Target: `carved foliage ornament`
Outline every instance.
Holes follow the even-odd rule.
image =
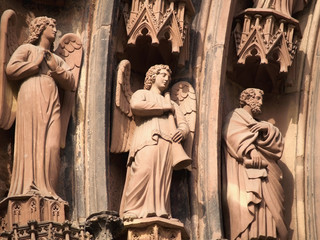
[[[153,46],[159,44],[160,40],[165,39],[171,41],[172,45],[172,53],[179,53],[181,47],[182,47],[187,36],[187,32],[190,19],[194,14],[195,11],[192,2],[189,0],[175,0],[177,1],[169,0],[132,0],[131,7],[129,7],[129,3],[127,0],[124,4],[123,13],[125,19],[127,35],[128,35],[128,45],[134,45],[138,37],[147,35],[151,37]]]

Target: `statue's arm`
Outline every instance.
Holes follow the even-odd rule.
[[[71,70],[64,60],[56,56],[56,61],[57,59],[58,64],[57,68],[53,71],[50,71],[49,74],[58,84],[59,86],[65,90],[69,90],[71,91],[75,89],[75,81],[74,76]]]
[[[134,115],[139,116],[151,117],[154,116],[159,116],[163,115],[167,111],[171,110],[171,106],[163,106],[162,104],[155,101],[147,100],[147,99],[143,91],[136,91],[132,96],[130,103],[131,108]]]
[[[241,114],[237,111],[233,111],[229,113],[225,121],[224,126],[222,132],[222,136],[225,141],[229,154],[238,161],[242,163],[245,158],[251,158],[251,151],[256,149],[256,143],[255,141],[258,135],[258,132],[249,131],[251,130],[249,129],[257,123],[248,124],[244,119]]]
[[[39,72],[39,65],[42,61],[41,56],[34,61],[33,62],[28,60],[28,57],[30,53],[30,51],[27,45],[21,45],[13,54],[10,59],[7,65],[6,72],[7,76],[12,80],[18,80],[27,78],[36,74]]]
[[[180,108],[176,103],[172,101],[172,103],[175,109],[175,114],[177,125],[177,130],[178,128],[181,132],[184,140],[187,137],[190,131],[190,129],[187,121],[184,114],[183,113]]]

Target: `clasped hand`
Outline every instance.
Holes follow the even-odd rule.
[[[55,71],[57,69],[58,65],[53,55],[50,51],[46,50],[43,50],[41,54],[40,53],[34,63],[36,64],[34,65],[40,66],[43,60],[45,60],[46,63],[51,71]]]

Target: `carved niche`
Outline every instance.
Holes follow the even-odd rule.
[[[238,59],[238,63],[244,64],[247,58],[255,55],[260,57],[260,64],[268,64],[271,59],[277,61],[280,66],[280,72],[288,72],[288,69],[291,65],[297,50],[297,40],[301,35],[298,21],[290,17],[285,16],[284,14],[278,13],[270,9],[266,9],[257,11],[257,9],[247,9],[236,17],[236,27],[234,32]]]
[[[294,19],[291,15],[294,13],[302,10],[308,1],[297,0],[293,1],[281,1],[277,0],[269,1],[258,0],[254,1],[253,8],[248,8],[238,14],[235,18],[235,25],[234,32],[237,60],[238,65],[243,65],[237,67],[244,72],[249,71],[252,73],[239,76],[242,74],[236,74],[238,78],[242,78],[249,84],[241,84],[245,87],[253,86],[261,88],[267,92],[279,92],[283,87],[284,80],[286,79],[289,68],[292,64],[298,48],[298,44],[301,37],[301,33],[298,20]],[[255,80],[250,84],[248,79],[253,72],[256,72]],[[287,82],[290,86],[293,82]]]
[[[167,221],[173,224],[164,227],[160,224],[154,223],[151,216],[135,214],[126,211],[128,198],[122,198],[121,208],[118,199],[123,196],[122,191],[125,185],[125,179],[132,181],[133,177],[127,178],[123,174],[126,167],[131,171],[131,166],[126,166],[128,156],[127,152],[133,152],[135,147],[133,136],[138,136],[133,129],[137,129],[135,120],[139,118],[132,111],[130,104],[131,97],[136,93],[145,93],[151,96],[148,90],[143,90],[147,71],[153,66],[162,66],[166,68],[164,75],[172,77],[172,82],[157,94],[151,94],[157,98],[170,102],[173,101],[177,103],[177,108],[187,110],[183,114],[196,116],[195,92],[190,81],[179,81],[178,70],[182,70],[189,58],[189,26],[195,11],[191,0],[122,0],[120,6],[119,19],[115,35],[116,53],[115,57],[118,64],[118,68],[114,75],[114,94],[110,152],[111,172],[117,180],[112,187],[115,193],[112,197],[112,210],[120,211],[120,215],[126,222],[125,229],[128,239],[145,239],[150,236],[149,232],[162,239],[182,239],[181,234],[185,226],[174,217],[180,218],[176,215],[171,216],[171,211],[166,211],[159,217],[160,221]],[[157,188],[161,187],[170,193],[172,170],[169,166],[168,170],[158,170],[165,173],[170,181],[162,183],[156,183]],[[185,159],[186,154],[191,155],[192,147],[192,141],[187,138],[183,145],[178,144],[179,149],[185,152],[181,160]],[[170,199],[164,197],[170,195],[162,194],[156,198],[165,199],[166,205],[170,205]],[[169,112],[163,119],[168,120],[168,125],[174,122]],[[191,125],[189,137],[193,138],[195,126]],[[135,227],[130,225],[131,219],[138,217]],[[182,228],[177,230],[175,226],[176,222]],[[141,121],[147,122],[146,118],[140,117]],[[189,146],[189,150],[182,150],[185,146]],[[141,223],[141,219],[145,219],[146,223]],[[189,162],[191,163],[190,157],[186,156]],[[155,120],[158,116],[152,116]],[[173,165],[175,171],[177,165]],[[174,161],[179,159],[173,157]],[[191,122],[195,124],[195,119]],[[187,100],[191,100],[192,104]]]
[[[127,41],[127,46],[132,47],[136,45],[138,37],[151,37],[151,46],[159,46],[160,42],[163,40],[167,41],[171,43],[171,53],[176,55],[179,54],[179,65],[183,66],[189,59],[188,48],[189,50],[189,25],[194,14],[195,14],[195,10],[191,1],[192,0],[133,0],[131,1],[125,0],[122,5],[123,9],[122,12],[126,29]]]

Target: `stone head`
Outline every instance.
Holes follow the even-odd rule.
[[[33,19],[29,25],[29,36],[27,40],[26,39],[26,43],[30,43],[34,45],[35,45],[39,44],[41,37],[45,30],[49,27],[54,28],[54,32],[55,31],[56,21],[55,19],[44,16],[42,16],[34,19]],[[52,42],[51,51],[53,50],[53,44],[54,38],[49,40],[53,41]]]
[[[144,89],[149,90],[151,89],[152,85],[156,85],[161,91],[164,91],[168,86],[171,80],[171,76],[172,72],[169,67],[170,66],[160,64],[159,65],[155,65],[149,68],[149,70],[147,71],[144,83]]]
[[[264,92],[262,90],[255,88],[248,88],[244,90],[243,90],[240,95],[240,107],[242,107],[249,106],[253,115],[257,115],[261,113],[261,109],[263,97]]]

